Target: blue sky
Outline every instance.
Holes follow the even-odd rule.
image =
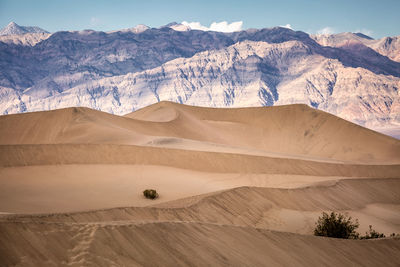
[[[98,0],[94,1],[76,0],[0,0],[0,27],[5,27],[11,20],[23,26],[38,26],[52,32],[62,30],[77,30],[90,29],[106,31],[132,27],[138,24],[145,24],[155,28],[173,21],[199,22],[208,27],[211,23],[225,21],[230,22],[243,21],[242,29],[271,27],[289,24],[294,30],[300,30],[311,33],[322,32],[330,32],[359,31],[370,35],[375,38],[400,35],[400,0],[382,0],[378,1],[364,0],[272,0],[243,0],[239,1],[231,0],[200,0],[196,1],[188,0],[179,1],[175,0],[144,0],[136,1],[112,0]]]

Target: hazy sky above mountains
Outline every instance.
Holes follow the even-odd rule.
[[[106,31],[133,27],[138,24],[145,24],[152,27],[158,27],[174,21],[180,23],[184,21],[191,26],[205,27],[214,30],[228,31],[251,28],[261,28],[277,26],[285,26],[311,33],[362,32],[375,38],[400,35],[400,0],[382,0],[378,1],[366,0],[307,0],[303,1],[297,0],[249,0],[245,1],[225,0],[203,0],[199,1],[185,0],[150,0],[132,1],[115,0],[111,1],[103,0],[86,1],[82,0],[0,0],[0,27],[5,27],[11,20],[22,26],[38,26],[49,31],[90,29]]]

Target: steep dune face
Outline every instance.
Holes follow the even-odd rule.
[[[124,116],[118,116],[85,108],[70,108],[51,111],[0,116],[0,214],[0,223],[0,265],[44,266],[49,265],[157,265],[161,262],[168,266],[191,265],[242,265],[246,266],[285,265],[307,266],[314,265],[334,266],[341,265],[379,265],[396,266],[400,249],[399,238],[369,241],[349,240],[335,240],[311,236],[315,222],[322,211],[339,211],[360,219],[360,233],[367,231],[369,223],[378,231],[387,234],[400,232],[400,141],[303,105],[292,105],[272,107],[225,109],[194,107],[168,102],[161,102]],[[156,188],[161,197],[154,201],[146,200],[141,193],[145,188]]]

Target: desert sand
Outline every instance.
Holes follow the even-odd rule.
[[[400,241],[397,237],[374,240],[342,240],[312,236],[316,220],[323,211],[338,211],[359,219],[359,232],[364,233],[371,224],[374,229],[387,235],[400,232],[400,141],[303,105],[294,105],[254,108],[220,109],[195,107],[166,102],[161,102],[124,116],[118,116],[85,108],[70,108],[51,111],[0,116],[0,265],[9,266],[85,265],[94,266],[177,266],[181,265],[290,266],[397,266],[400,261]],[[155,188],[161,196],[155,200],[144,199],[142,191],[147,188]]]

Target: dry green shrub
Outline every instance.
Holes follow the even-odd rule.
[[[382,233],[380,233],[376,231],[373,228],[372,230],[372,225],[369,225],[369,231],[365,233],[367,234],[365,236],[361,236],[360,239],[367,239],[382,238],[387,237]]]
[[[147,198],[150,199],[154,199],[158,198],[159,195],[158,194],[156,191],[157,190],[151,189],[147,189],[143,191],[143,195]]]
[[[320,216],[316,224],[317,224],[314,230],[314,235],[319,236],[324,236],[328,237],[350,239],[348,238],[357,239],[360,235],[355,231],[359,226],[358,220],[352,221],[352,218],[342,214],[333,212],[330,214],[323,212],[321,218]]]

